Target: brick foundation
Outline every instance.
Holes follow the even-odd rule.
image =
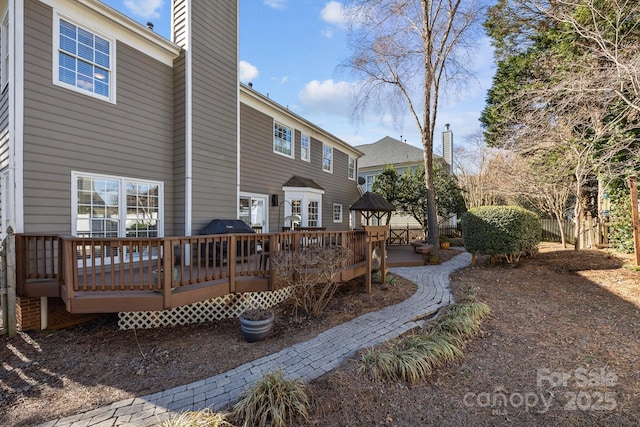
[[[47,329],[59,329],[87,322],[96,319],[100,315],[90,314],[72,314],[67,311],[62,299],[58,298],[47,298]],[[32,330],[41,330],[41,300],[39,297],[35,298],[16,297],[16,316],[18,329],[23,331]]]
[[[16,321],[18,330],[26,331],[27,330],[41,330],[41,303],[40,298],[31,298],[16,296]]]

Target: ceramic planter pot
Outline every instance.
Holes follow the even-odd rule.
[[[241,330],[246,341],[251,343],[261,341],[267,338],[273,325],[274,315],[270,310],[261,310],[265,313],[268,313],[268,318],[267,315],[256,316],[250,315],[253,313],[243,313],[240,317]]]

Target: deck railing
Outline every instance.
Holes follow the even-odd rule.
[[[69,304],[73,299],[104,296],[130,298],[145,296],[148,301],[162,296],[162,308],[168,308],[186,301],[185,297],[180,298],[175,295],[185,291],[199,290],[200,295],[212,295],[202,290],[207,287],[216,287],[216,295],[254,290],[276,290],[279,286],[270,270],[269,256],[278,251],[300,249],[315,246],[341,245],[350,249],[345,265],[345,272],[367,260],[366,232],[360,230],[339,232],[313,231],[254,234],[234,234],[153,238],[84,238],[68,236],[16,234],[16,249],[18,262],[16,274],[19,294],[33,296],[40,292],[47,296],[58,294]]]

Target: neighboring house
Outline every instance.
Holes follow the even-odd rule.
[[[355,147],[365,154],[358,162],[358,176],[364,183],[360,185],[363,192],[372,191],[374,180],[384,169],[388,165],[392,165],[398,173],[402,174],[408,170],[415,172],[424,165],[424,153],[422,149],[396,139],[387,136],[371,144],[362,145]],[[420,224],[412,216],[393,213],[390,222],[392,228],[421,228]],[[452,151],[452,134],[447,125],[447,129],[443,134],[443,141],[445,154],[450,160]],[[434,154],[434,160],[447,163],[446,159]]]
[[[349,219],[348,206],[360,197],[356,182],[357,160],[363,153],[238,81],[238,2],[234,0],[173,0],[173,42],[166,39],[97,0],[0,0],[0,200],[1,233],[10,226],[18,233],[68,234],[86,237],[152,237],[194,235],[213,218],[240,218],[265,231],[278,231],[287,216],[298,213],[302,226],[344,230],[356,224]]]

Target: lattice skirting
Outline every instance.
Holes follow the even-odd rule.
[[[260,292],[251,292],[239,294],[230,294],[213,299],[171,309],[160,311],[128,312],[119,312],[118,328],[122,330],[133,329],[143,329],[190,324],[237,317],[246,310],[252,308],[270,308],[289,298],[292,294],[292,289],[288,287],[276,291]]]

